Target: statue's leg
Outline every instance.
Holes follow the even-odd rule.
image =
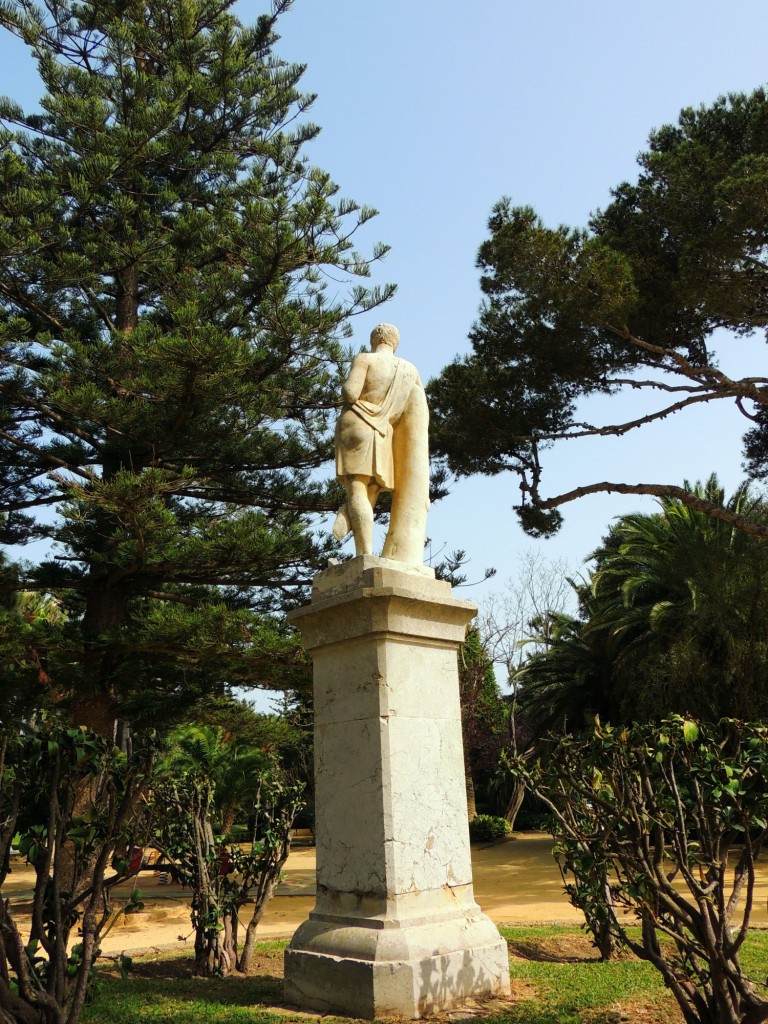
[[[349,519],[349,512],[347,503],[345,502],[338,511],[334,523],[332,530],[332,534],[336,540],[341,541],[347,536],[352,529],[352,525]]]
[[[374,509],[377,500],[381,490],[380,486],[375,481],[371,481],[367,487],[367,496],[372,509]]]
[[[373,508],[369,495],[371,482],[370,478],[360,477],[348,477],[345,482],[347,494],[347,502],[348,516],[352,526],[356,555],[373,554]]]

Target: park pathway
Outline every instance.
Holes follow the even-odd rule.
[[[551,854],[552,839],[543,833],[521,833],[511,839],[472,849],[475,896],[483,911],[499,924],[528,925],[563,923],[580,924],[584,918],[565,898],[559,872]],[[138,882],[147,908],[146,913],[129,917],[109,934],[101,945],[105,953],[176,943],[183,935],[191,942],[187,893],[174,883],[161,885],[159,872],[142,872]],[[267,909],[259,928],[260,939],[289,938],[314,906],[315,852],[312,847],[297,847],[292,851],[283,873],[283,879]],[[768,928],[768,862],[764,859],[760,867],[752,922],[757,927]],[[4,895],[15,901],[31,896],[32,875],[31,868],[14,868],[4,887]],[[132,885],[127,884],[116,888],[116,896],[127,896]]]

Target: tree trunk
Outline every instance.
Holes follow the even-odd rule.
[[[601,881],[601,886],[603,894],[602,908],[604,912],[599,916],[593,914],[589,915],[588,926],[592,933],[595,944],[600,954],[601,960],[605,961],[614,960],[618,952],[618,944],[611,927],[611,918],[615,917],[614,902],[609,879],[606,872]]]
[[[73,725],[86,727],[91,731],[106,738],[112,738],[116,719],[112,704],[111,696],[108,692],[98,693],[85,693],[77,692],[74,697],[72,712]]]
[[[237,915],[228,911],[223,914],[223,930],[221,934],[219,953],[219,973],[224,976],[230,974],[237,963]]]
[[[195,977],[227,976],[231,973],[237,960],[232,916],[226,912],[221,919],[222,930],[218,931],[210,922],[213,917],[210,913],[208,923],[199,920],[195,933],[195,962],[193,972]]]
[[[237,964],[238,972],[247,973],[252,965],[258,926],[261,920],[279,879],[279,873],[268,883],[262,900],[256,906],[246,929],[244,945]]]
[[[115,275],[116,291],[116,326],[127,335],[131,334],[137,325],[138,321],[139,299],[139,277],[138,266],[134,264]]]
[[[225,973],[222,968],[221,945],[219,940],[220,934],[210,922],[214,914],[210,907],[207,915],[199,914],[195,925],[195,962],[192,974],[197,977],[213,977],[221,973]]]
[[[126,622],[128,611],[128,594],[110,587],[107,579],[102,577],[93,579],[86,598],[86,606],[82,621],[83,633],[87,643],[84,665],[88,687],[75,693],[73,704],[73,725],[83,725],[107,739],[114,740],[116,715],[109,679],[115,666],[115,656],[113,652],[101,650],[100,639],[104,633],[117,629]]]
[[[475,796],[475,790],[471,767],[467,758],[465,758],[465,778],[467,802],[468,821],[472,821],[477,815]]]
[[[212,977],[216,975],[216,963],[217,959],[215,947],[217,941],[210,936],[196,934],[195,945],[195,962],[192,974],[196,977]]]
[[[72,722],[74,726],[83,726],[110,741],[114,741],[117,717],[113,704],[113,694],[108,683],[115,657],[99,649],[99,638],[102,633],[122,624],[127,614],[127,598],[111,593],[104,580],[100,584],[94,583],[89,590],[82,622],[83,633],[87,641],[84,664],[88,687],[75,691],[72,708]],[[65,840],[61,847],[61,884],[63,889],[75,892],[75,856],[69,840]],[[76,785],[74,814],[86,816],[91,808],[92,794],[88,781],[83,779]],[[82,868],[80,887],[84,890],[90,882],[92,872]]]
[[[257,929],[281,875],[282,869],[287,860],[291,848],[290,831],[295,814],[295,808],[282,817],[278,827],[282,828],[282,842],[277,857],[267,866],[258,885],[254,908],[251,919],[247,925],[244,944],[237,966],[240,972],[246,973],[251,967],[255,945]]]
[[[509,823],[512,831],[514,829],[516,818],[522,804],[525,794],[525,784],[520,780],[515,780],[512,791],[508,801],[504,816]]]

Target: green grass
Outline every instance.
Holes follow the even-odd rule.
[[[511,967],[512,982],[527,982],[535,991],[535,998],[526,999],[513,1005],[510,1010],[493,1016],[489,1021],[531,1024],[578,1024],[617,1021],[619,1017],[614,1007],[631,1003],[656,1008],[660,1020],[677,1021],[676,1010],[655,970],[648,964],[630,958],[604,963],[592,959],[569,962],[541,959],[521,959],[513,957]],[[559,940],[584,938],[584,932],[577,928],[502,928],[501,932],[510,943],[512,953],[524,957],[529,947],[535,956],[537,945],[542,943],[555,954]],[[631,1019],[634,1014],[628,1013],[624,1019]]]
[[[652,966],[630,959],[604,963],[589,959],[557,960],[558,952],[585,934],[578,928],[501,928],[502,933],[512,946],[511,972],[516,999],[501,1010],[472,1016],[489,1024],[609,1024],[639,1016],[639,1007],[653,1012],[647,1019],[662,1024],[678,1024],[682,1019]],[[101,977],[96,996],[83,1017],[83,1024],[287,1024],[293,1020],[306,1024],[307,1017],[285,1010],[275,1011],[282,999],[282,981],[265,973],[260,976],[202,980],[189,977]],[[764,982],[768,973],[768,932],[754,931],[750,936],[742,957],[745,972],[756,981]],[[272,941],[258,946],[257,961],[281,958],[285,943]],[[184,967],[166,956],[166,963]],[[587,952],[576,944],[576,952]],[[334,1018],[324,1017],[329,1024]]]
[[[113,1000],[112,996],[107,1007],[100,1006],[95,1015],[88,1013],[81,1019],[85,1021],[122,1022],[129,1024],[220,1024],[285,1024],[286,1018],[256,1005],[233,1005],[232,1000],[223,995],[218,999],[211,998],[210,994],[198,995],[182,990],[172,996],[164,993],[121,993]],[[258,1004],[258,993],[254,992],[254,1003]],[[244,993],[238,992],[236,998],[240,998]]]
[[[741,958],[743,972],[755,982],[765,986],[768,975],[768,930],[753,931],[749,933]],[[768,998],[768,992],[764,993]]]

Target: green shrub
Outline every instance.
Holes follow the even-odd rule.
[[[768,1020],[768,1001],[764,984],[751,982],[742,969],[740,955],[756,899],[756,862],[768,838],[768,725],[726,719],[711,725],[674,715],[658,723],[615,728],[596,719],[591,735],[563,736],[544,758],[529,765],[519,757],[514,771],[552,810],[556,856],[570,901],[582,910],[601,954],[607,958],[616,947],[625,948],[653,964],[676,999],[687,1024],[738,1024]],[[630,932],[625,925],[638,920],[641,932]]]
[[[41,713],[34,723],[25,723],[20,731],[4,730],[0,740],[3,756],[0,773],[0,1021],[33,1024],[54,1021],[76,1024],[86,1003],[93,993],[93,972],[101,938],[115,922],[115,911],[110,908],[110,888],[131,876],[130,858],[125,857],[148,827],[141,813],[154,751],[135,735],[132,754],[126,756],[108,740],[81,728],[69,728]],[[34,871],[31,917],[19,915],[11,907],[6,881],[11,871],[12,844]],[[136,890],[124,912],[140,910],[140,890]]]
[[[510,827],[508,821],[502,817],[480,814],[469,822],[470,839],[474,842],[486,842],[503,838],[510,833]]]

